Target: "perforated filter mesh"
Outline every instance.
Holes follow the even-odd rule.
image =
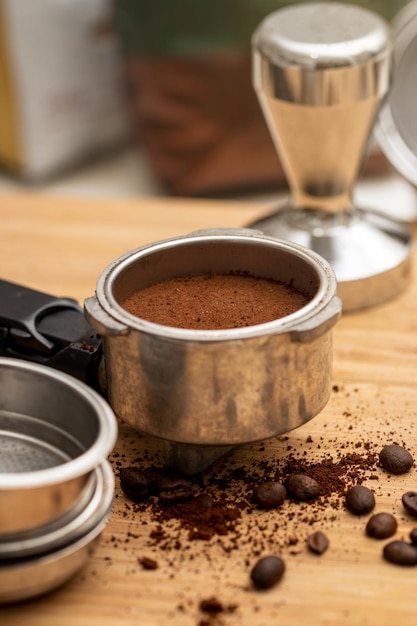
[[[0,474],[29,472],[53,468],[68,461],[81,452],[69,435],[49,423],[38,418],[17,414],[7,411],[0,411]]]
[[[34,471],[45,469],[59,465],[69,459],[61,450],[56,449],[44,442],[31,437],[21,436],[0,431],[0,473],[16,473]]]

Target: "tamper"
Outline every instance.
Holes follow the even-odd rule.
[[[368,141],[381,105],[390,87],[392,46],[390,26],[382,17],[361,7],[334,2],[320,2],[289,6],[272,13],[263,20],[253,34],[253,84],[290,188],[290,199],[273,212],[250,225],[267,235],[301,244],[318,253],[328,261],[335,271],[344,311],[350,311],[378,304],[398,294],[407,283],[410,267],[411,235],[407,227],[372,210],[353,206],[352,190],[367,152]]]

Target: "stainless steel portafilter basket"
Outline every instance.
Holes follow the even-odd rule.
[[[117,426],[114,414],[107,402],[94,390],[72,377],[57,370],[41,365],[7,357],[0,360],[0,544],[29,531],[42,532],[42,527],[50,525],[60,519],[64,520],[71,510],[88,500],[96,487],[93,478],[94,471],[103,462],[114,446],[117,433]]]
[[[91,474],[93,489],[87,498],[80,499],[74,507],[65,515],[41,528],[10,536],[0,542],[0,604],[9,604],[29,600],[52,591],[65,583],[81,569],[93,552],[107,523],[111,513],[114,490],[114,475],[111,466],[107,461],[103,461]]]
[[[95,295],[85,301],[85,313],[88,321],[102,336],[109,401],[116,414],[136,429],[159,438],[168,464],[185,473],[194,473],[202,470],[231,447],[287,432],[308,421],[323,409],[330,395],[332,355],[331,329],[340,315],[341,303],[336,294],[336,279],[330,265],[317,254],[296,244],[277,240],[247,229],[216,229],[153,243],[123,255],[103,271],[98,281]],[[241,271],[291,284],[308,294],[309,302],[293,314],[263,324],[224,330],[196,330],[168,327],[150,322],[128,313],[122,306],[124,299],[137,289],[177,276],[211,272],[226,273]]]
[[[392,41],[390,26],[382,17],[364,8],[337,2],[314,2],[287,6],[267,16],[253,34],[253,84],[290,187],[290,198],[286,203],[251,225],[268,235],[298,243],[315,251],[328,260],[335,271],[344,311],[359,309],[380,303],[396,295],[407,284],[410,270],[411,236],[408,228],[373,211],[353,206],[352,191],[365,156],[368,141],[381,105],[390,90]]]

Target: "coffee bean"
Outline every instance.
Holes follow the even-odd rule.
[[[409,491],[402,495],[402,502],[404,507],[409,514],[414,517],[417,517],[417,492]]]
[[[321,490],[319,483],[313,478],[307,475],[298,473],[289,475],[284,484],[289,495],[294,499],[298,501],[304,501],[316,499],[320,494]]]
[[[182,476],[164,469],[162,468],[150,467],[145,470],[146,474],[152,482],[157,491],[171,491],[175,489],[191,489],[192,483],[187,479]]]
[[[367,487],[361,485],[357,485],[350,488],[347,493],[345,499],[345,503],[348,510],[355,515],[363,515],[372,511],[375,506],[375,498],[373,492]]]
[[[382,467],[388,472],[392,474],[403,474],[409,471],[414,463],[414,459],[408,450],[401,446],[392,444],[394,445],[387,445],[379,452],[379,460]]]
[[[277,507],[283,503],[287,495],[285,487],[280,483],[271,481],[267,481],[258,485],[254,490],[253,495],[253,500],[260,508],[269,509]]]
[[[412,544],[417,545],[417,528],[413,528],[410,532],[409,537],[410,535],[410,541],[411,539]]]
[[[191,488],[185,487],[179,487],[169,490],[160,491],[158,494],[158,500],[161,504],[166,505],[172,505],[177,504],[188,501],[192,499],[193,495]]]
[[[148,498],[152,493],[157,493],[160,503],[167,505],[180,503],[190,500],[193,496],[192,484],[188,479],[164,469],[152,467],[142,470],[136,467],[121,468],[119,475],[120,479],[121,487],[128,497],[137,502],[141,502]]]
[[[176,504],[190,500],[193,496],[192,483],[186,478],[163,468],[153,467],[148,467],[143,472],[152,487],[153,491],[158,494],[158,499],[161,504],[168,505]]]
[[[252,581],[257,588],[262,589],[269,589],[279,582],[283,575],[285,570],[285,563],[280,557],[271,555],[259,559],[252,569],[250,576]]]
[[[368,536],[378,539],[384,539],[392,536],[396,532],[397,528],[397,521],[393,515],[388,513],[381,512],[371,516],[367,523],[365,531]]]
[[[388,561],[399,565],[410,566],[417,565],[417,547],[414,545],[402,540],[395,540],[384,546],[383,553],[384,558]]]
[[[313,552],[320,555],[328,549],[329,545],[329,541],[326,535],[321,531],[316,531],[309,535],[307,539],[307,544],[309,549]]]
[[[121,468],[119,474],[121,488],[126,495],[135,502],[141,502],[145,500],[150,496],[154,489],[153,483],[144,471],[139,468],[133,466],[129,467]]]

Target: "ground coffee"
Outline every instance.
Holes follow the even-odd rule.
[[[123,301],[122,305],[129,313],[149,321],[167,326],[201,330],[212,330],[245,327],[272,321],[293,313],[307,304],[310,298],[291,285],[241,272],[232,272],[224,274],[210,273],[192,276],[184,276],[167,280],[136,291]]]

